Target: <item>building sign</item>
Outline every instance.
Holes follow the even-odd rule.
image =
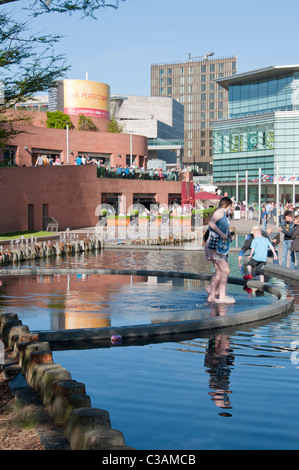
[[[110,118],[110,87],[105,84],[97,82],[85,80],[63,80],[64,90],[64,112],[69,115],[82,114],[86,116],[97,117],[108,119]]]
[[[56,82],[56,86],[49,90],[49,110],[54,111],[58,110],[70,115],[77,115],[82,114],[86,116],[110,119],[110,87],[103,83],[85,80],[72,80],[70,79]]]

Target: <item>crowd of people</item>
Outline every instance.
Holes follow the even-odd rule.
[[[124,167],[121,165],[117,165],[114,167],[107,166],[101,163],[98,167],[98,176],[104,178],[113,178],[136,179],[145,179],[165,181],[178,181],[180,174],[184,172],[179,167],[175,167],[171,169],[164,170],[160,167],[155,169],[152,168],[146,169],[145,166],[139,167],[136,165],[128,165]]]
[[[53,158],[51,156],[39,154],[38,153],[37,158],[35,164],[35,166],[57,166],[62,165],[60,158],[58,155]]]
[[[100,159],[90,157],[85,155],[81,156],[78,155],[75,159],[73,165],[97,165],[97,176],[103,178],[114,178],[137,179],[147,179],[165,181],[178,181],[180,176],[184,171],[179,166],[164,170],[160,167],[154,169],[152,168],[146,169],[145,166],[139,167],[133,164],[124,166],[118,165],[112,167],[106,164]],[[58,155],[52,158],[52,155],[46,155],[38,154],[36,161],[34,166],[48,166],[63,165],[63,163]]]

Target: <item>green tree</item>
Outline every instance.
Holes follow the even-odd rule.
[[[80,114],[79,117],[78,125],[77,129],[81,131],[91,131],[98,132],[99,130],[90,117]]]
[[[35,31],[36,25],[34,18],[38,15],[45,13],[49,14],[53,12],[73,14],[80,11],[84,17],[90,16],[94,17],[98,10],[105,8],[118,8],[120,1],[126,0],[113,0],[109,1],[103,0],[35,0],[21,11],[27,16],[25,21],[16,20],[16,15],[5,10],[5,5],[13,3],[18,7],[19,0],[0,0],[0,148],[4,146],[8,138],[22,131],[14,126],[20,120],[6,111],[32,98],[38,93],[47,91],[57,80],[65,77],[69,67],[64,56],[56,54],[54,49],[61,36],[54,34],[40,34]]]
[[[114,117],[109,121],[108,126],[108,132],[113,133],[122,133],[123,131],[123,126],[120,125]]]
[[[46,125],[48,128],[65,129],[67,128],[67,125],[69,125],[69,129],[73,128],[73,125],[69,116],[60,111],[57,111],[53,112],[47,112],[47,118]]]

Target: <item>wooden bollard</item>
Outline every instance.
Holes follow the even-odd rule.
[[[7,337],[7,346],[12,348],[13,347],[15,342],[20,334],[29,333],[29,327],[25,325],[20,325],[16,326],[12,326],[8,332]]]
[[[83,445],[83,450],[101,450],[108,449],[112,447],[116,447],[120,450],[126,446],[123,434],[121,431],[113,429],[95,429],[97,430],[88,431],[85,433]]]
[[[60,380],[62,381],[57,381],[52,384],[52,395],[60,395],[66,397],[68,397],[74,395],[85,395],[86,391],[85,390],[85,384],[78,382],[75,380]]]
[[[30,353],[30,357],[27,370],[26,373],[26,377],[27,375],[29,382],[30,380],[31,374],[34,367],[39,364],[48,364],[53,363],[52,351],[48,350],[46,351],[33,351]]]
[[[9,313],[0,314],[0,325],[5,322],[8,321],[14,320],[18,320],[18,315],[17,313],[13,313],[9,312]]]
[[[23,345],[23,349],[22,351],[22,346],[18,349],[20,350],[19,359],[19,364],[21,365],[24,375],[26,375],[28,366],[29,365],[30,357],[31,352],[36,351],[41,351],[45,352],[50,350],[49,343],[47,342],[24,342],[19,345]]]
[[[108,411],[100,409],[94,408],[79,408],[72,411],[69,418],[68,424],[66,430],[66,437],[70,443],[72,450],[82,450],[84,447],[84,437],[86,431],[91,431],[95,429],[111,429],[111,425],[110,418]]]
[[[37,333],[30,333],[26,334],[20,334],[18,339],[19,343],[27,342],[28,343],[32,342],[39,341],[39,334]]]
[[[20,320],[13,320],[9,321],[1,323],[0,328],[0,334],[5,345],[7,346],[8,344],[8,338],[9,332],[11,328],[16,326],[20,326],[22,325],[22,321]]]
[[[48,413],[58,422],[67,425],[71,412],[75,409],[85,407],[91,407],[91,402],[90,397],[85,394],[85,385],[75,380],[59,380],[52,383],[50,400],[47,405]]]

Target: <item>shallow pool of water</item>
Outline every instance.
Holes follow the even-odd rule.
[[[53,352],[54,360],[70,371],[74,379],[85,383],[87,394],[91,397],[92,407],[108,409],[113,427],[123,432],[127,445],[140,449],[173,449],[177,450],[214,449],[299,449],[299,408],[297,403],[299,380],[296,348],[297,340],[299,346],[299,310],[297,300],[299,292],[296,284],[288,284],[295,295],[296,308],[294,312],[280,318],[254,325],[228,330],[208,336],[173,338],[167,342],[135,346],[112,345],[108,348]],[[41,265],[66,267],[71,265],[87,267],[162,270],[192,272],[212,272],[210,266],[199,252],[178,251],[156,252],[107,250],[98,255],[83,256],[53,262],[42,262]],[[43,285],[49,289],[41,296],[45,310],[55,307],[56,297],[50,279],[42,279]],[[21,294],[18,306],[14,304],[14,311],[29,307],[34,297]],[[124,287],[139,293],[139,304],[143,306],[143,291],[141,283],[129,284]],[[231,254],[230,259],[232,276],[242,276],[237,267],[237,255]],[[1,299],[1,311],[12,311],[12,295]],[[40,307],[32,308],[36,324],[43,321]],[[167,295],[173,303],[172,292],[178,292],[182,295],[182,286],[172,285]],[[187,301],[192,298],[194,287],[183,286]],[[271,282],[285,287],[284,281],[273,278]],[[55,321],[56,327],[66,319],[58,316]],[[113,292],[113,298],[119,303],[119,292]],[[85,280],[74,278],[71,282],[79,284]],[[171,286],[166,283],[161,283],[162,290]],[[161,309],[161,305],[156,298],[155,307]],[[246,299],[255,301],[260,299],[250,298],[246,292]],[[81,300],[75,308],[80,308]]]

